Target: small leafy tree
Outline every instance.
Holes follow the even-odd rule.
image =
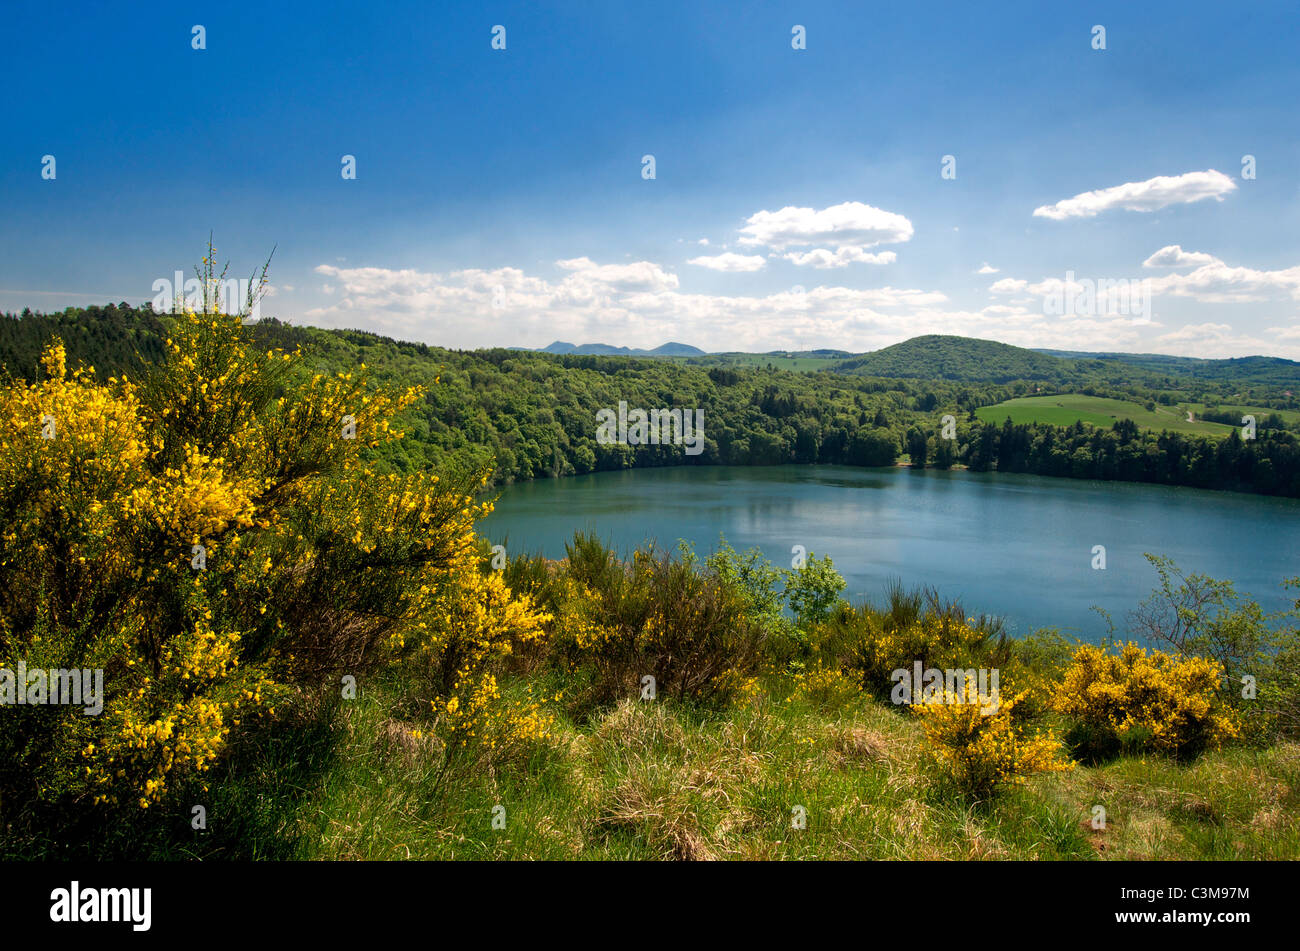
[[[1167,645],[1180,655],[1209,657],[1219,662],[1228,678],[1237,679],[1251,667],[1272,642],[1269,618],[1255,601],[1241,598],[1230,581],[1217,580],[1196,572],[1186,576],[1169,557],[1145,554],[1159,576],[1159,587],[1129,618],[1133,633],[1150,642]]]
[[[829,556],[818,559],[814,553],[809,552],[804,567],[785,571],[783,595],[799,626],[810,628],[827,620],[840,601],[840,596],[846,585],[845,579],[837,572]]]
[[[780,584],[784,573],[766,559],[758,548],[752,548],[740,555],[724,538],[720,538],[718,547],[706,560],[706,566],[724,583],[736,590],[746,605],[749,616],[758,624],[777,634],[788,633],[789,624],[783,613],[783,600]]]
[[[1171,559],[1147,554],[1147,558],[1159,575],[1160,585],[1129,618],[1133,632],[1152,643],[1168,645],[1180,657],[1207,657],[1220,664],[1226,688],[1224,701],[1238,709],[1248,736],[1261,740],[1272,734],[1300,736],[1300,600],[1295,600],[1289,608],[1272,613],[1264,611],[1256,600],[1238,595],[1233,584],[1200,574],[1185,575]],[[1300,577],[1284,581],[1285,588],[1300,588]]]

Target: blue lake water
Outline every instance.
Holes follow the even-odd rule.
[[[1105,622],[1092,606],[1109,611],[1122,632],[1128,614],[1155,586],[1158,578],[1143,553],[1171,556],[1184,571],[1230,579],[1272,611],[1289,603],[1280,581],[1300,573],[1300,500],[1116,482],[1099,482],[1009,474],[826,466],[688,467],[617,471],[506,486],[483,530],[494,543],[506,543],[511,553],[527,552],[560,558],[575,529],[595,533],[622,554],[652,539],[664,548],[689,540],[701,555],[713,550],[722,534],[737,551],[758,546],[774,564],[789,568],[793,545],[831,558],[848,583],[846,597],[880,600],[890,579],[933,586],[945,597],[960,599],[968,612],[1002,615],[1015,635],[1050,626],[1092,641],[1106,634]],[[1096,545],[1105,546],[1106,569],[1092,568]]]

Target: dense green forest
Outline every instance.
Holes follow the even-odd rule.
[[[931,335],[850,359],[809,360],[822,368],[801,372],[706,357],[683,359],[545,353],[511,349],[461,351],[393,340],[365,332],[324,330],[266,319],[253,328],[258,345],[302,349],[321,372],[356,371],[362,364],[376,380],[425,385],[427,393],[402,419],[407,437],[387,450],[389,463],[401,472],[440,465],[474,467],[494,459],[497,482],[644,466],[815,463],[883,467],[906,455],[912,464],[1221,488],[1300,497],[1300,438],[1280,426],[1281,418],[1263,418],[1255,439],[1243,439],[1236,429],[1226,438],[1143,430],[1127,419],[1110,426],[983,423],[973,411],[1019,396],[1067,392],[1170,405],[1186,401],[1206,406],[1205,418],[1233,419],[1220,405],[1246,404],[1283,410],[1299,408],[1300,364],[1268,358],[1217,362],[1146,356],[1132,359],[1058,356],[987,341]],[[34,379],[41,348],[54,336],[64,339],[70,362],[92,365],[100,379],[158,360],[170,317],[120,304],[43,314],[26,311],[0,319],[0,363],[13,378]],[[631,407],[700,409],[707,441],[700,455],[686,455],[680,446],[603,445],[596,439],[596,412],[622,402]],[[1222,367],[1218,378],[1207,378],[1207,366]]]

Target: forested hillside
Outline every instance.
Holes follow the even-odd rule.
[[[390,465],[402,472],[438,465],[476,466],[494,458],[498,482],[643,466],[811,463],[882,466],[906,456],[913,465],[954,466],[1084,478],[1121,479],[1300,496],[1300,442],[1293,433],[1263,425],[1255,439],[1242,439],[1236,429],[1226,438],[1149,431],[1123,419],[1111,426],[981,423],[974,411],[1015,397],[1070,390],[1142,403],[1192,401],[1212,407],[1229,400],[1294,409],[1282,383],[1237,378],[1226,382],[1160,375],[1117,361],[1071,359],[965,338],[923,337],[838,364],[839,371],[798,372],[754,366],[703,366],[679,360],[587,355],[558,355],[509,349],[454,351],[351,331],[329,331],[265,320],[254,327],[254,339],[267,347],[301,348],[322,373],[364,371],[381,381],[425,385],[427,394],[400,419],[408,436],[385,450]],[[45,314],[6,315],[0,322],[0,362],[14,378],[35,379],[41,347],[56,335],[65,342],[70,364],[93,365],[100,380],[160,358],[169,318],[122,304]],[[678,446],[601,445],[596,439],[596,413],[622,401],[630,407],[700,409],[706,438],[703,453],[690,457]],[[952,415],[951,438],[944,438],[943,416]],[[1264,371],[1275,378],[1280,365],[1270,361]]]
[[[1024,380],[1061,382],[1078,379],[1095,367],[1075,366],[1060,358],[997,342],[939,335],[929,335],[914,338],[886,348],[842,361],[834,368],[839,372],[870,376],[1001,382]]]
[[[1244,392],[1299,405],[1284,392],[1300,393],[1300,362],[1261,356],[1232,359],[1203,359],[1146,354],[1092,353],[1032,350],[992,341],[944,335],[920,336],[886,348],[840,361],[832,367],[838,372],[877,377],[940,379],[979,382],[1005,382],[1023,380],[1076,388],[1110,386],[1139,387],[1153,391],[1203,388],[1222,395]]]
[[[1251,356],[1237,358],[1205,359],[1154,354],[1102,353],[1086,353],[1070,351],[1042,351],[1047,354],[1070,359],[1122,363],[1168,378],[1181,378],[1230,384],[1261,385],[1271,384],[1294,390],[1300,380],[1300,363],[1279,357]]]

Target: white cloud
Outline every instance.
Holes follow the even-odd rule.
[[[1178,355],[1216,359],[1247,356],[1283,351],[1293,359],[1300,353],[1300,346],[1286,345],[1287,333],[1283,328],[1270,328],[1264,332],[1270,334],[1278,333],[1276,337],[1256,337],[1234,331],[1233,327],[1225,323],[1206,322],[1198,324],[1191,324],[1154,338],[1154,342],[1162,352]],[[1300,345],[1300,333],[1291,337]],[[1285,343],[1279,347],[1279,340]]]
[[[891,264],[896,262],[898,256],[892,250],[876,253],[868,252],[859,247],[843,246],[834,251],[822,248],[804,252],[788,252],[784,257],[798,266],[811,266],[817,269],[827,269],[844,267],[852,263]]]
[[[1086,279],[1107,285],[1140,285],[1154,296],[1165,295],[1188,298],[1204,303],[1249,303],[1281,298],[1300,300],[1300,265],[1278,270],[1265,270],[1231,266],[1208,254],[1184,252],[1178,245],[1162,248],[1144,262],[1143,267],[1183,267],[1206,261],[1190,272],[1143,278],[1116,278],[1105,275],[1079,274],[1068,284],[1060,278],[1048,277],[1036,283],[1010,278],[996,280],[988,289],[994,294],[1012,294],[1024,291],[1034,295],[1054,294],[1063,291],[1077,293],[1081,288],[1079,281]]]
[[[1166,267],[1175,268],[1221,263],[1219,259],[1207,253],[1201,252],[1188,252],[1183,250],[1180,245],[1171,245],[1162,248],[1144,261],[1142,266],[1146,268]]]
[[[1160,308],[1162,322],[1151,321],[1150,302],[1157,298],[1183,298],[1210,305],[1300,301],[1300,266],[1271,270],[1231,266],[1209,254],[1184,251],[1179,245],[1164,247],[1143,262],[1145,267],[1195,267],[1190,272],[1140,278],[1112,278],[1090,274],[1073,275],[1069,281],[1050,276],[1036,283],[1008,277],[993,283],[988,290],[999,295],[1029,294],[1035,297],[1012,298],[1011,303],[1024,305],[1034,312],[1060,313],[1063,301],[1072,301],[1110,323],[1110,332],[1124,320],[1151,330],[1170,322],[1167,308]],[[1167,330],[1163,335],[1144,337],[1144,351],[1210,358],[1270,354],[1300,360],[1300,331],[1273,326],[1255,336],[1220,320],[1190,323]],[[1072,348],[1091,350],[1118,349],[1114,338],[1100,338]],[[1084,325],[1075,320],[1069,333],[1079,331]],[[1001,312],[995,307],[985,307],[984,312],[992,315]],[[1003,334],[996,339],[1016,342]],[[1234,319],[1242,312],[1233,310]],[[1055,348],[1064,344],[1048,343]]]
[[[581,281],[627,289],[643,289],[660,290],[676,288],[679,282],[677,276],[663,270],[659,265],[644,260],[621,265],[598,265],[586,257],[556,261],[558,268],[574,272],[573,277]]]
[[[1213,263],[1205,264],[1188,273],[1170,275],[1149,279],[1153,293],[1193,298],[1205,303],[1241,303],[1263,301],[1283,294],[1300,301],[1300,266],[1270,271],[1241,267],[1232,267],[1217,259],[1213,259]]]
[[[1278,339],[1300,343],[1300,324],[1287,327],[1272,327],[1266,328],[1266,333],[1273,335]]]
[[[730,252],[712,256],[703,256],[690,259],[685,263],[722,272],[752,272],[760,270],[765,266],[765,259],[760,255],[743,255]]]
[[[813,245],[864,248],[887,243],[898,243],[910,240],[914,231],[912,224],[906,217],[858,202],[846,202],[817,211],[811,208],[788,206],[774,212],[763,210],[752,215],[740,231],[739,243],[746,246],[765,246],[777,251]]]
[[[980,268],[974,273],[981,275],[986,275],[1000,272],[998,268],[993,267],[986,262],[984,262]]]
[[[1219,200],[1236,189],[1236,183],[1228,176],[1214,169],[1174,176],[1159,176],[1140,182],[1131,182],[1100,190],[1086,192],[1050,205],[1040,206],[1034,210],[1033,216],[1059,220],[1075,217],[1093,217],[1102,212],[1117,208],[1142,212],[1150,212],[1175,204],[1189,203],[1209,198]]]
[[[1036,283],[1030,284],[1025,288],[1031,295],[1042,296],[1050,294],[1063,294],[1078,295],[1083,289],[1083,285],[1077,281],[1072,280],[1068,281],[1052,277]]]
[[[1161,335],[1159,339],[1165,341],[1193,341],[1209,339],[1219,340],[1232,333],[1231,325],[1226,324],[1208,322],[1195,325],[1187,325],[1171,332]]]

